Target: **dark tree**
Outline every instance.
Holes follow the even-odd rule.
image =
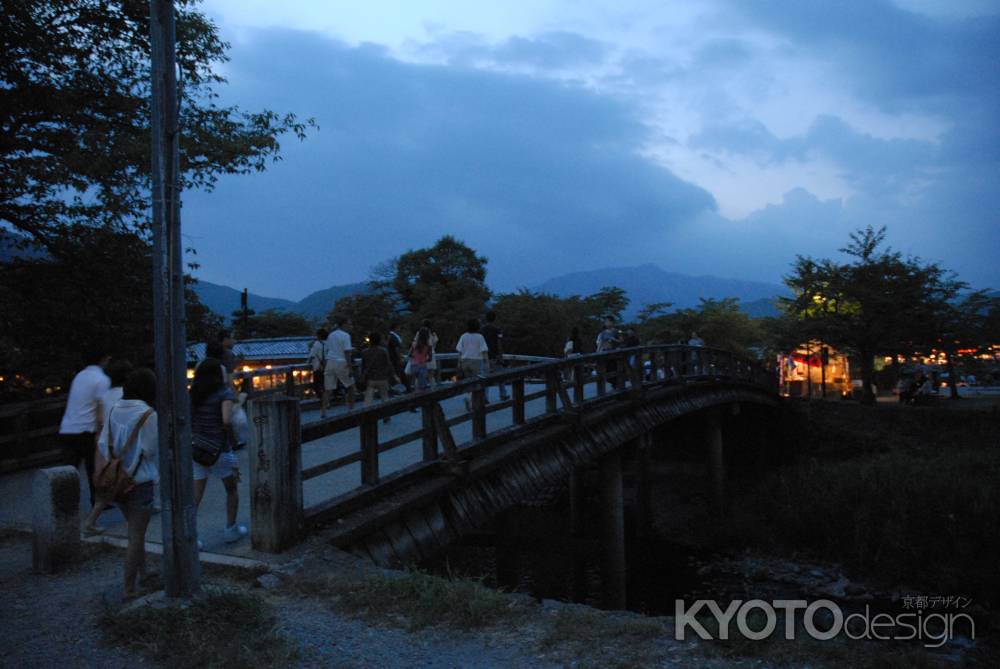
[[[874,357],[879,354],[894,354],[900,351],[912,352],[914,347],[940,336],[935,315],[942,305],[950,303],[966,285],[938,266],[882,248],[886,228],[875,230],[870,226],[851,235],[851,244],[840,250],[850,258],[850,262],[840,263],[827,259],[817,261],[799,256],[785,282],[794,292],[794,298],[782,298],[782,304],[787,311],[798,318],[802,326],[803,340],[818,339],[856,355],[860,362],[865,403],[873,403]]]
[[[74,372],[82,366],[84,352],[96,346],[106,346],[115,354],[127,358],[137,365],[153,366],[152,264],[149,246],[135,233],[116,233],[104,229],[80,228],[74,233],[53,231],[49,245],[57,251],[52,257],[16,258],[0,266],[0,375],[21,374],[37,388],[66,385]],[[186,290],[186,327],[191,340],[203,340],[211,336],[221,327],[221,319],[201,303],[193,290]]]
[[[0,202],[0,219],[55,256],[62,250],[58,232],[69,225],[141,230],[147,225],[151,141],[150,126],[150,74],[149,3],[145,0],[0,0]],[[278,159],[278,138],[289,131],[301,138],[311,121],[299,122],[294,115],[265,111],[250,113],[216,104],[215,88],[224,82],[217,69],[226,59],[227,44],[220,40],[215,26],[195,9],[198,0],[177,0],[178,63],[181,71],[181,167],[187,187],[210,188],[220,173],[245,173],[264,169],[269,160]]]
[[[383,280],[374,282],[377,289],[381,291],[385,299],[398,301],[397,311],[405,314],[412,328],[425,319],[430,319],[441,340],[441,351],[448,350],[458,339],[468,319],[482,315],[491,293],[485,283],[487,259],[454,237],[444,236],[431,247],[407,252],[381,270]]]
[[[386,332],[390,323],[395,317],[395,307],[393,301],[380,292],[373,294],[360,294],[344,297],[338,300],[326,319],[326,328],[332,331],[338,321],[343,318],[348,318],[352,321],[355,345],[359,345],[365,336],[374,331]]]
[[[258,339],[297,336],[306,336],[314,334],[315,328],[313,323],[306,317],[298,313],[283,311],[275,309],[269,309],[259,314],[254,313],[248,317],[246,327],[244,327],[241,310],[233,313],[233,335],[238,340],[254,338]]]

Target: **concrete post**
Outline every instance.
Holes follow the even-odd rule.
[[[299,402],[292,397],[270,396],[249,402],[248,416],[252,426],[249,450],[251,506],[251,543],[254,549],[272,553],[280,552],[296,542],[300,535],[303,518],[301,440]]]
[[[600,479],[603,522],[601,542],[604,556],[603,563],[604,606],[616,610],[626,609],[626,572],[625,549],[624,508],[621,457],[620,453],[616,451],[604,457],[600,464]]]
[[[80,484],[78,470],[70,465],[37,470],[32,482],[33,528],[34,532],[33,549],[33,570],[39,573],[51,573],[78,555],[80,546]]]
[[[706,436],[708,450],[713,504],[717,512],[721,514],[725,508],[725,466],[721,419],[719,413],[714,411],[709,414],[707,425]]]

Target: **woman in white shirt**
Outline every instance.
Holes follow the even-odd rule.
[[[145,576],[145,536],[152,510],[154,486],[158,479],[158,437],[157,416],[152,407],[155,403],[156,379],[151,369],[141,368],[130,373],[125,382],[122,397],[111,409],[98,440],[98,453],[106,462],[113,456],[121,459],[125,471],[129,473],[135,484],[134,488],[114,500],[120,507],[126,520],[128,529],[128,544],[125,560],[124,589],[125,598],[137,595],[136,580]],[[137,436],[130,448],[124,449],[134,432]]]
[[[459,364],[460,378],[465,379],[474,378],[484,372],[488,363],[488,346],[483,335],[479,333],[480,325],[478,319],[469,319],[467,326],[467,330],[459,339],[455,349],[459,355]],[[466,410],[471,410],[471,394],[465,397]]]
[[[106,372],[110,380],[110,387],[101,398],[102,417],[101,426],[107,425],[110,411],[122,399],[124,382],[133,369],[129,361],[122,359],[114,359],[107,367]],[[101,514],[107,508],[109,501],[95,497],[91,510],[84,524],[84,533],[90,535],[102,533],[103,529],[97,527],[96,523]]]

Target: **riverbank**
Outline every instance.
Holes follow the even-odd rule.
[[[4,665],[69,668],[119,666],[183,667],[204,666],[261,669],[326,667],[396,669],[419,666],[433,669],[504,668],[543,669],[639,669],[659,667],[701,667],[716,669],[761,667],[924,667],[955,666],[914,649],[866,643],[777,641],[765,644],[674,640],[673,618],[614,612],[489,590],[476,581],[446,579],[419,573],[383,571],[332,549],[312,551],[293,567],[274,573],[210,568],[203,577],[203,593],[189,604],[177,605],[156,594],[123,607],[118,598],[122,553],[104,546],[89,546],[79,561],[54,575],[35,575],[30,572],[30,536],[8,533],[0,541],[0,622],[5,630]]]

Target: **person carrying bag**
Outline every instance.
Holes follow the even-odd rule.
[[[115,500],[131,492],[135,487],[134,475],[142,461],[143,454],[141,451],[131,472],[126,469],[124,462],[125,454],[131,450],[135,443],[142,427],[154,410],[149,408],[135,424],[126,443],[116,454],[113,443],[109,442],[108,447],[108,460],[99,455],[102,462],[95,468],[94,481],[95,494],[107,503],[111,503]]]

